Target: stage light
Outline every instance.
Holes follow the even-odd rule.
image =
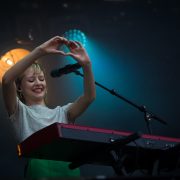
[[[0,82],[2,82],[2,78],[5,72],[20,60],[25,56],[30,53],[30,51],[26,49],[20,48],[16,48],[9,50],[2,54],[0,58]]]
[[[78,29],[71,29],[69,30],[64,33],[64,37],[68,39],[68,40],[77,41],[81,43],[85,48],[87,41],[87,39],[85,33]]]

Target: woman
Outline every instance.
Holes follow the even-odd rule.
[[[55,122],[68,123],[74,123],[75,119],[81,115],[94,100],[96,95],[94,79],[92,71],[92,67],[90,59],[86,51],[79,42],[71,41],[59,36],[56,36],[37,47],[30,53],[20,61],[18,62],[5,73],[2,80],[2,84],[3,96],[5,104],[10,120],[11,120],[18,138],[19,142],[23,141],[32,134],[37,131]],[[84,93],[74,102],[61,107],[60,105],[53,109],[48,108],[45,102],[45,99],[47,87],[46,82],[43,71],[40,67],[36,62],[37,59],[50,54],[58,54],[64,56],[70,56],[74,58],[82,67],[84,75]],[[75,170],[71,170],[68,168],[68,164],[64,162],[54,161],[31,159],[28,164],[26,175],[26,177],[34,178],[45,177],[56,177],[79,176],[79,169]],[[69,49],[68,53],[59,50],[61,45],[66,45]]]

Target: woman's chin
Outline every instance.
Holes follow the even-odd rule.
[[[34,95],[33,99],[38,100],[44,100],[45,96],[45,94],[37,94],[35,95]]]

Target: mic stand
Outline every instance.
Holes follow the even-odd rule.
[[[167,125],[167,122],[165,121],[164,120],[153,113],[147,110],[146,106],[144,105],[139,106],[139,105],[136,104],[124,97],[119,94],[113,89],[111,90],[99,83],[95,81],[95,84],[107,91],[113,95],[123,100],[134,107],[140,111],[144,113],[144,118],[146,123],[147,129],[149,134],[152,134],[152,130],[150,122],[151,122],[153,118],[154,119],[165,125]],[[72,71],[77,75],[84,77],[84,75],[77,70]]]

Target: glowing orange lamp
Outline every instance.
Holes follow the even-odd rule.
[[[1,56],[0,61],[0,82],[2,82],[2,78],[5,72],[20,60],[25,56],[30,53],[30,51],[22,48],[16,48],[11,50],[10,50]]]

